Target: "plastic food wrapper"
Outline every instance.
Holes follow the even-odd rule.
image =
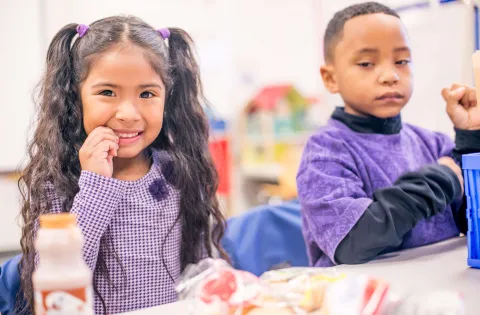
[[[242,314],[253,307],[253,303],[260,295],[260,291],[263,289],[259,279],[255,276],[247,272],[235,270],[223,260],[205,259],[198,264],[188,266],[182,275],[176,288],[179,295],[179,300],[193,299],[195,304],[192,310],[192,314],[212,315],[233,315]]]
[[[335,268],[292,268],[270,271],[264,274],[259,278],[247,272],[233,269],[226,261],[208,258],[195,265],[188,266],[182,275],[176,287],[180,300],[192,300],[190,315],[298,315],[305,314],[328,315],[403,315],[407,314],[424,315],[465,315],[463,298],[458,292],[450,291],[418,292],[411,293],[407,296],[401,297],[392,292],[387,282],[364,275],[360,275],[339,273]]]
[[[381,315],[386,314],[388,301],[389,287],[387,283],[365,276],[349,276],[338,272],[333,268],[294,268],[271,271],[264,274],[259,278],[247,272],[235,270],[223,260],[205,259],[198,264],[187,267],[177,285],[180,300],[194,300],[191,315],[284,315],[316,314],[321,315]]]

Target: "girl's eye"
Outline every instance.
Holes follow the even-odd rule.
[[[140,97],[143,98],[150,98],[154,96],[153,93],[149,92],[145,92],[141,93]]]
[[[106,90],[102,91],[98,94],[105,96],[112,97],[116,95],[112,92],[114,91],[109,90]]]
[[[410,60],[400,60],[396,62],[396,64],[401,65],[405,65],[410,63]]]

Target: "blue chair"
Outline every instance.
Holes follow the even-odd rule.
[[[16,300],[18,294],[20,290],[20,280],[19,263],[22,255],[17,255],[4,263],[0,268],[0,313],[3,315],[9,315],[14,314]]]
[[[230,218],[227,222],[227,227],[225,235],[222,241],[222,245],[230,256],[233,266],[237,269],[248,271],[256,275],[260,275],[268,270],[291,266],[309,266],[306,247],[301,230],[301,216],[300,205],[298,201],[290,201],[279,205],[266,205],[255,208],[237,217]]]

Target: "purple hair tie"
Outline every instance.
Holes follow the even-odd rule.
[[[168,39],[170,37],[171,33],[169,29],[167,28],[160,28],[162,29],[158,29],[157,32],[161,35],[164,40]]]
[[[79,36],[79,38],[81,38],[86,34],[89,29],[89,26],[83,24],[79,24],[76,29],[77,32]]]

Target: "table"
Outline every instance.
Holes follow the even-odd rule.
[[[151,308],[136,311],[122,314],[120,315],[190,315],[189,313],[191,305],[188,301],[182,301],[174,303],[163,305]]]
[[[459,237],[435,244],[388,254],[380,257],[376,260],[362,265],[343,265],[337,267],[339,271],[371,275],[388,281],[395,292],[401,294],[414,291],[448,289],[458,290],[464,294],[467,311],[466,315],[480,314],[480,299],[478,295],[480,291],[480,270],[472,269],[467,266],[467,258],[466,237]],[[189,302],[178,302],[172,304],[160,306],[128,313],[128,315],[151,315],[188,314]]]
[[[425,290],[453,289],[462,293],[465,300],[467,315],[480,314],[480,299],[478,295],[480,291],[480,269],[469,268],[467,264],[467,237],[459,237],[435,244],[388,254],[380,257],[376,260],[367,264],[354,266],[338,266],[340,271],[368,274],[388,281],[391,285],[392,290],[401,295],[410,292],[415,292]]]

